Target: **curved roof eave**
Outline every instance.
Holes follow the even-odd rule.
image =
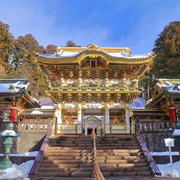
[[[148,63],[152,61],[153,57],[151,54],[143,56],[130,56],[126,57],[126,56],[119,57],[110,55],[101,50],[85,50],[80,52],[75,55],[71,56],[48,56],[40,54],[37,55],[37,59],[39,63],[49,64],[53,63],[54,64],[58,64],[67,63],[68,65],[67,59],[72,61],[70,63],[77,62],[75,63],[79,62],[86,57],[97,58],[97,57],[101,57],[108,61],[112,63],[125,64],[130,63],[135,64]]]

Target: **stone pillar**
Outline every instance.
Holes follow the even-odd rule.
[[[105,134],[110,134],[110,123],[109,110],[109,106],[107,103],[105,106]]]
[[[135,134],[135,121],[134,117],[131,117],[131,134]]]
[[[81,113],[82,125],[82,134],[85,134],[85,129],[84,116],[85,109],[84,108],[83,110],[81,106]]]
[[[81,104],[78,104],[77,109],[77,124],[82,124],[82,115]]]
[[[83,129],[82,124],[82,113],[81,104],[78,104],[77,109],[77,132],[78,134],[82,134],[82,127]]]
[[[56,109],[55,112],[55,116],[57,119],[57,124],[62,124],[62,111],[61,113],[62,109],[62,105],[60,104],[58,104]]]
[[[126,109],[126,113],[125,111],[126,118],[125,116],[126,122],[127,131],[125,132],[130,133],[130,110],[127,104]]]

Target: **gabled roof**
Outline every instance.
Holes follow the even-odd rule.
[[[21,92],[20,93],[24,91],[29,85],[29,81],[28,83],[27,79],[0,79],[0,93],[17,93]]]
[[[3,104],[6,104],[7,101],[8,105],[10,103],[15,100],[14,99],[16,96],[16,100],[17,102],[20,98],[22,102],[21,103],[22,107],[29,108],[41,107],[37,100],[30,96],[26,91],[26,90],[30,84],[27,80],[28,79],[23,78],[21,79],[0,79],[0,95],[1,103],[3,99]]]
[[[157,79],[158,82],[157,83],[155,89],[155,94],[153,98],[147,103],[146,108],[149,108],[156,107],[156,105],[163,101],[163,103],[160,103],[164,105],[168,103],[167,101],[180,101],[180,79]]]
[[[163,91],[165,91],[165,93],[178,94],[179,94],[180,97],[180,79],[158,79],[158,81],[157,86]]]

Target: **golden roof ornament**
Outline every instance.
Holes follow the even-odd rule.
[[[100,47],[95,44],[90,44],[87,48],[91,50],[98,50],[99,48]]]

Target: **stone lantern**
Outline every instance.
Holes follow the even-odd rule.
[[[8,126],[8,129],[3,131],[3,132],[0,133],[0,136],[4,137],[4,143],[3,141],[4,149],[4,157],[2,161],[0,163],[0,170],[4,170],[4,169],[12,167],[12,163],[10,159],[9,158],[9,154],[10,156],[11,149],[13,145],[13,138],[17,137],[18,135],[19,137],[19,134],[13,130],[12,129],[12,125],[14,124],[10,123]]]

